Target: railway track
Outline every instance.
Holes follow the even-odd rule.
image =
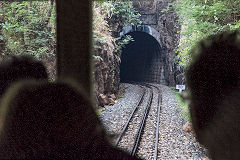
[[[142,83],[135,83],[135,85],[139,85],[143,90],[143,91],[138,101],[134,107],[128,119],[117,138],[116,137],[115,145],[126,150],[132,154],[130,155],[135,155],[139,156],[138,151],[142,149],[148,152],[152,152],[151,155],[151,159],[157,159],[158,153],[159,128],[161,109],[161,104],[162,100],[161,91],[159,87],[152,84]],[[147,139],[150,144],[146,150],[146,146],[141,144],[142,141]],[[154,100],[155,104],[153,104],[154,97],[158,101]],[[151,132],[155,129],[155,133]],[[157,90],[156,94],[153,93]],[[148,137],[152,138],[148,140]]]
[[[136,148],[135,155],[143,159],[151,160],[156,159],[195,159],[202,160],[206,155],[206,151],[196,140],[194,136],[183,131],[182,126],[186,123],[179,113],[179,107],[175,98],[175,96],[170,88],[166,86],[157,84],[147,84],[148,86],[141,84],[126,83],[121,87],[125,87],[126,91],[123,99],[113,106],[105,111],[101,116],[102,121],[107,132],[111,136],[109,140],[113,145],[115,144],[121,149],[132,153],[133,147],[136,146],[135,140],[148,102],[152,89],[153,91],[152,101],[146,117],[145,123],[141,132],[138,144]],[[140,101],[139,97],[143,97],[141,101]],[[132,114],[132,118],[128,117]],[[120,141],[116,143],[116,139]],[[127,120],[129,124],[126,125]],[[119,136],[121,132],[122,136]]]

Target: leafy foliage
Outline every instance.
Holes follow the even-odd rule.
[[[33,55],[38,58],[42,56],[46,56],[54,54],[55,50],[56,40],[56,34],[55,32],[56,28],[55,22],[56,18],[55,7],[53,1],[38,2],[30,1],[25,1],[21,2],[2,2],[3,7],[0,8],[0,16],[2,20],[1,25],[1,32],[0,39],[4,41],[5,45],[5,51],[1,54],[12,54],[16,55],[29,54]]]
[[[93,4],[93,48],[94,50],[99,49],[104,49],[103,45],[107,46],[109,51],[113,52],[114,48],[113,40],[114,42],[114,40],[112,36],[111,37],[111,32],[109,28],[109,25],[106,19],[111,18],[111,15],[109,14],[112,7],[112,4],[107,2],[101,2],[103,3],[96,2],[94,3]],[[99,59],[97,56],[93,55],[94,60],[95,59]],[[106,50],[106,47],[105,48]]]
[[[122,1],[118,0],[113,3],[113,8],[112,13],[113,11],[113,17],[115,17],[115,20],[122,24],[124,26],[133,25],[137,25],[141,24],[141,22],[139,18],[141,15],[138,13],[136,11],[133,7],[133,5],[132,1]]]
[[[1,55],[10,54],[20,55],[23,54],[29,54],[33,55],[38,58],[42,56],[47,56],[55,54],[56,38],[56,21],[55,4],[52,0],[40,2],[34,1],[10,2],[1,2],[0,15],[0,43],[3,42],[5,48],[1,50]],[[98,2],[93,2],[93,39],[94,49],[104,49],[101,44],[107,44],[110,50],[117,52],[132,39],[128,36],[121,38],[117,35],[112,34],[114,29],[112,21],[113,19],[117,20],[116,23],[120,25],[128,25],[139,24],[140,22],[139,18],[140,16],[134,9],[130,0],[125,2],[113,0],[111,1],[98,0]]]
[[[142,22],[140,21],[140,17],[141,15],[133,8],[133,4],[132,1],[124,1],[116,0],[113,4],[113,20],[115,20],[111,23],[117,23],[119,24],[118,29],[118,31],[124,26],[140,25]],[[118,38],[115,34],[115,44],[117,44],[115,51],[115,53],[119,52],[125,45],[132,41],[133,41],[133,39],[130,35],[119,37]]]
[[[124,36],[117,38],[115,38],[115,43],[117,43],[117,44],[114,51],[116,53],[120,51],[121,49],[125,47],[125,45],[126,45],[132,41],[134,41],[134,39],[129,35],[124,35]]]
[[[123,29],[122,28],[123,26],[134,25],[139,25],[141,22],[139,18],[140,14],[136,12],[131,1],[121,1],[117,0],[113,1],[98,1],[93,3],[93,31],[94,49],[99,49],[102,47],[98,44],[102,44],[107,43],[111,50],[116,53],[120,51],[123,47],[131,41],[133,41],[134,40],[130,37],[132,36],[127,36],[119,37],[119,28]]]
[[[184,100],[182,96],[182,94],[181,94],[173,87],[171,87],[172,90],[174,94],[177,101],[180,113],[180,114],[186,121],[191,122],[191,120],[189,108],[189,104],[185,101]]]
[[[240,29],[240,1],[230,0],[213,0],[215,1],[209,0],[178,0],[172,5],[179,16],[179,20],[182,25],[181,33],[181,37],[178,49],[179,53],[177,57],[178,60],[182,66],[187,67],[191,60],[193,55],[191,55],[189,51],[194,47],[199,40],[213,34],[216,34],[223,31]]]

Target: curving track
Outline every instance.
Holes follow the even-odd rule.
[[[142,83],[140,84],[131,84],[127,83],[123,85],[127,88],[123,99],[118,103],[106,110],[101,116],[102,121],[106,129],[111,135],[115,135],[112,140],[112,144],[134,155],[136,155],[144,159],[169,159],[194,159],[201,160],[205,155],[205,150],[198,144],[193,136],[182,131],[182,126],[185,122],[176,111],[177,111],[177,104],[174,96],[169,87],[163,85]]]
[[[155,131],[155,136],[151,131],[151,137],[155,137],[154,151],[152,155],[154,159],[157,159],[158,141],[160,116],[161,108],[161,92],[160,88],[152,84],[143,83],[135,84],[136,85],[138,85],[142,88],[144,88],[144,90],[141,95],[137,102],[137,103],[129,117],[128,120],[121,131],[121,132],[116,140],[115,145],[117,146],[121,141],[124,135],[125,139],[129,139],[128,138],[133,142],[126,141],[126,140],[122,142],[119,146],[121,149],[121,147],[127,145],[123,143],[125,143],[132,144],[134,144],[130,146],[132,147],[127,149],[131,154],[131,155],[135,155],[140,147],[141,150],[145,147],[140,145],[141,140],[143,136],[150,136],[149,134],[145,135],[148,131],[147,130],[149,129],[145,128],[146,124],[150,125],[152,125],[148,123],[152,121],[151,118],[156,119],[156,126],[153,128],[157,131]],[[157,105],[152,105],[153,101],[154,97],[153,98],[154,89],[157,90],[155,97],[157,97]],[[145,101],[146,103],[145,104],[143,100],[145,97]],[[135,123],[134,124],[134,120],[139,122]],[[154,142],[154,140],[153,140],[149,142]],[[151,148],[151,151],[153,151],[153,148]],[[156,111],[157,108],[157,113]],[[132,129],[127,129],[130,128]]]

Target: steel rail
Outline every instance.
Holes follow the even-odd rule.
[[[157,126],[155,136],[156,137],[155,142],[154,156],[154,160],[157,160],[158,150],[157,151],[158,147],[159,131],[160,117],[161,109],[162,101],[162,97],[161,90],[159,89],[160,88],[152,84],[146,84],[147,86],[151,86],[157,89],[158,91],[158,103],[157,118]]]
[[[116,140],[114,145],[117,146],[126,130],[130,122],[130,121],[132,118],[140,103],[141,103],[146,92],[146,89],[144,89],[144,91],[140,97],[139,100],[131,113],[131,114],[128,119],[123,128],[121,131],[121,132],[118,137],[117,140]]]
[[[162,101],[162,97],[160,89],[157,87],[156,87],[158,90],[158,98],[159,96],[158,101],[158,106],[157,119],[157,123],[156,134],[155,138],[156,136],[155,145],[154,156],[154,160],[157,160],[158,147],[159,133],[160,116],[161,110]]]
[[[146,107],[144,113],[142,120],[138,129],[137,136],[136,135],[134,145],[131,152],[131,155],[135,155],[140,139],[143,127],[145,123],[146,118],[149,111],[149,109],[152,103],[153,95],[153,90],[150,89],[151,93],[149,97],[149,99]]]
[[[142,120],[138,129],[137,135],[136,135],[133,148],[132,147],[131,155],[135,155],[139,144],[143,128],[145,124],[147,115],[148,115],[150,107],[152,103],[153,97],[153,89],[151,89],[151,88],[155,87],[158,91],[158,100],[157,119],[157,124],[155,136],[156,137],[155,142],[154,155],[154,160],[156,160],[157,159],[158,147],[159,131],[160,117],[162,101],[162,97],[161,90],[156,86],[152,84],[141,82],[131,82],[131,84],[143,86],[150,88],[150,89],[151,92],[149,98],[148,97],[148,102],[146,106]],[[122,130],[115,143],[115,146],[117,146],[122,137],[126,130],[137,108],[142,101],[143,98],[146,92],[146,88],[141,96],[141,98],[137,103],[137,104],[133,110],[127,122]]]

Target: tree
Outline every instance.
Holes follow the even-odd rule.
[[[213,34],[216,34],[223,31],[240,29],[240,1],[230,0],[178,0],[172,5],[179,16],[179,20],[182,26],[181,33],[180,31],[181,37],[179,45],[177,49],[178,53],[177,59],[178,59],[181,66],[187,67],[190,63],[193,55],[191,55],[189,51],[194,47],[197,42],[206,37]]]
[[[55,31],[56,27],[55,22],[56,17],[55,10],[55,4],[53,0],[48,1],[40,2],[29,1],[17,2],[2,2],[2,7],[0,8],[1,26],[0,38],[5,44],[5,48],[1,54],[3,55],[7,54],[20,55],[25,54],[29,54],[33,55],[38,58],[42,56],[50,55],[55,53],[56,37]]]

